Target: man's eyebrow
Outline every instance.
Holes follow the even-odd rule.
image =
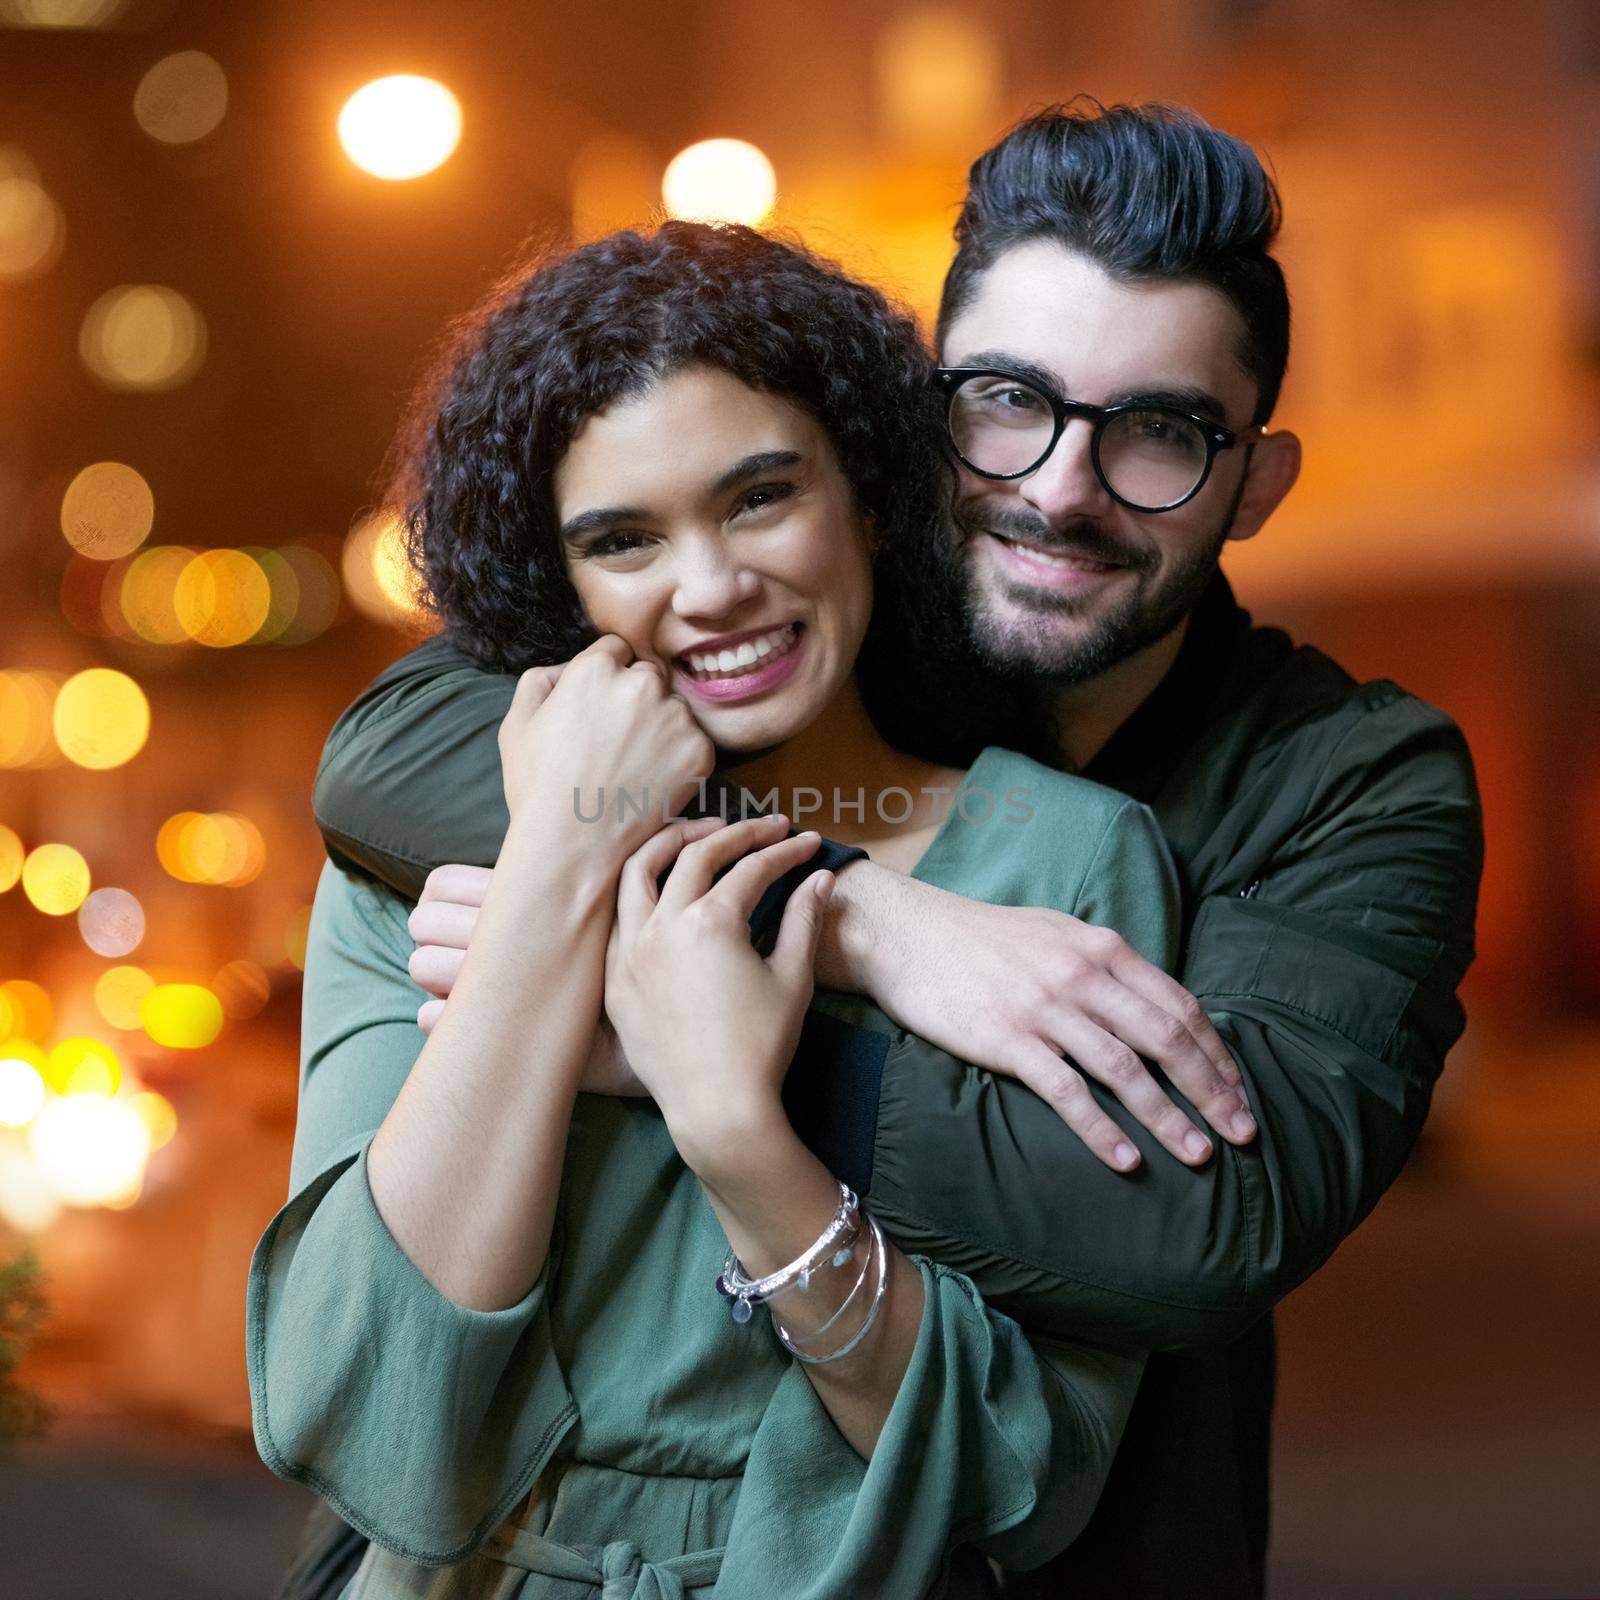
[[[1204,388],[1187,385],[1153,385],[1112,395],[1102,402],[1106,407],[1129,404],[1171,408],[1209,418],[1221,426],[1226,426],[1226,411],[1219,399]],[[1036,363],[1002,350],[976,352],[960,364],[967,368],[996,368],[1010,373],[1034,386],[1071,399],[1059,375]]]
[[[792,450],[773,450],[750,454],[721,475],[710,487],[711,497],[720,496],[753,477],[801,463],[802,457],[799,452]]]

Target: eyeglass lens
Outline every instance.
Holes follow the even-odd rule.
[[[1204,477],[1208,458],[1207,441],[1199,426],[1175,413],[1159,410],[1135,410],[1116,414],[1104,428],[1099,447],[1100,469],[1114,494],[1139,507],[1158,509],[1184,499]],[[1050,448],[1054,427],[1053,408],[1045,396],[1017,380],[986,375],[968,379],[956,390],[949,413],[951,438],[959,455],[977,471],[1007,476],[1025,473],[1040,465]]]

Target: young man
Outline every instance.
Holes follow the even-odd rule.
[[[1152,807],[1184,880],[1186,945],[1177,983],[1105,931],[1065,916],[969,903],[862,860],[840,871],[818,981],[864,992],[919,1038],[866,1038],[822,1094],[816,1123],[834,1166],[909,1250],[925,1238],[967,1238],[991,1299],[1036,1329],[1155,1350],[1107,1491],[1085,1534],[1047,1570],[1011,1579],[1016,1594],[1252,1595],[1264,1588],[1274,1303],[1324,1261],[1391,1183],[1417,1138],[1443,1059],[1464,1025],[1455,990],[1472,957],[1482,822],[1469,754],[1453,721],[1385,680],[1359,685],[1323,654],[1250,622],[1218,568],[1224,543],[1257,534],[1297,476],[1298,441],[1268,427],[1288,356],[1288,297],[1270,250],[1278,222],[1273,185],[1247,148],[1193,118],[1152,108],[1048,112],[1023,124],[975,164],[939,320],[941,378],[961,474],[949,551],[973,642],[990,662],[1051,692],[1068,764]],[[515,682],[478,673],[435,642],[390,668],[339,723],[319,771],[315,808],[332,851],[415,897],[435,862],[493,863],[504,825],[496,734]],[[904,1204],[895,1174],[936,1164],[951,1177],[937,1216]]]

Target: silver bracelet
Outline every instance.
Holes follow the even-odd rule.
[[[869,1233],[867,1251],[858,1276],[850,1290],[835,1312],[820,1326],[803,1337],[807,1343],[813,1342],[828,1332],[843,1316],[855,1299],[865,1283],[873,1263],[874,1247],[873,1236]],[[773,1315],[774,1326],[780,1341],[792,1350],[796,1349],[797,1341],[778,1320],[775,1311]],[[835,1263],[843,1265],[835,1256]]]
[[[749,1321],[754,1303],[762,1302],[794,1283],[804,1292],[808,1291],[811,1274],[831,1255],[834,1265],[844,1266],[853,1251],[860,1225],[859,1201],[853,1191],[841,1181],[839,1206],[832,1221],[813,1245],[797,1259],[779,1270],[760,1279],[752,1279],[744,1271],[733,1250],[729,1248],[723,1269],[716,1282],[717,1291],[732,1301],[730,1311],[734,1322],[742,1324]]]
[[[877,1222],[869,1217],[868,1222],[879,1262],[879,1276],[870,1307],[861,1326],[851,1338],[835,1350],[821,1355],[808,1354],[800,1350],[779,1327],[778,1332],[780,1340],[795,1358],[803,1364],[822,1364],[839,1359],[853,1351],[866,1336],[877,1319],[888,1283],[889,1260],[883,1236]]]

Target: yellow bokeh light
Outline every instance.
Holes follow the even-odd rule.
[[[226,111],[228,99],[227,77],[215,59],[198,50],[187,50],[161,59],[148,70],[135,92],[133,104],[135,118],[146,133],[160,142],[176,144],[193,142],[207,135],[220,123]]]
[[[885,27],[875,52],[879,95],[884,119],[894,136],[915,144],[966,148],[993,130],[1003,87],[1003,65],[1000,45],[992,25],[951,5],[937,5],[898,16]]]
[[[353,94],[340,111],[337,134],[346,153],[357,166],[375,176],[389,180],[414,179],[438,168],[456,149],[462,132],[462,112],[457,98],[442,83],[421,76],[402,74],[375,80]]]
[[[154,979],[140,967],[129,965],[118,965],[109,969],[100,976],[95,985],[94,996],[96,1007],[107,1023],[120,1030],[131,1031],[142,1027],[141,1008],[144,998],[154,986]]]
[[[759,148],[743,140],[719,138],[699,142],[680,152],[667,167],[662,180],[662,196],[669,215],[692,221],[758,224],[770,214],[776,201],[776,176],[771,162]]]
[[[44,274],[60,256],[65,240],[65,225],[59,206],[32,177],[11,173],[0,173],[0,281],[22,282]]]
[[[263,642],[280,638],[292,625],[299,607],[300,595],[300,582],[294,566],[278,550],[261,547],[245,547],[242,553],[255,562],[267,579],[269,594],[266,615],[250,642]]]
[[[89,868],[83,856],[76,849],[64,844],[52,843],[38,846],[25,859],[22,874],[23,889],[27,897],[37,909],[50,915],[66,915],[77,910],[88,894],[91,884]]]
[[[17,883],[20,877],[25,853],[20,836],[8,826],[0,825],[0,893],[7,891]],[[8,1030],[0,1025],[0,1036]]]
[[[60,524],[64,537],[77,552],[97,560],[110,561],[132,553],[149,536],[154,520],[153,492],[138,470],[120,462],[102,461],[83,468],[72,480],[61,503]]]
[[[150,1149],[150,1133],[144,1120],[130,1103],[90,1094],[74,1094],[48,1102],[31,1127],[29,1141],[35,1159],[51,1190],[68,1206],[126,1205],[138,1197]]]
[[[416,627],[424,615],[417,598],[418,578],[408,559],[405,524],[394,510],[383,510],[361,519],[350,532],[344,548],[342,567],[346,591],[356,607],[375,621],[393,625]]]
[[[156,546],[138,553],[126,568],[116,597],[124,621],[137,637],[151,643],[174,644],[188,642],[188,637],[176,614],[174,599],[178,579],[197,552],[183,546]]]
[[[271,586],[267,574],[248,554],[239,550],[225,549],[200,552],[179,573],[173,592],[173,610],[186,634],[200,644],[220,649],[244,643],[258,632],[270,614]]]
[[[158,832],[156,846],[158,859],[171,876],[185,882],[237,888],[256,879],[265,865],[266,851],[260,831],[250,819],[231,812],[210,813],[182,812],[168,819]]]
[[[60,686],[60,678],[55,674],[38,671],[0,670],[0,768],[25,769],[59,765],[62,758],[53,738],[52,717],[55,698]]]
[[[74,764],[94,770],[104,770],[125,764],[142,750],[150,729],[149,702],[136,682],[125,674],[110,668],[92,668],[76,674],[62,686],[56,698],[53,715],[53,730],[58,747]]]
[[[133,1095],[129,1102],[146,1126],[152,1151],[162,1148],[174,1137],[177,1127],[176,1111],[169,1101],[156,1091],[144,1090]]]
[[[207,330],[200,312],[184,295],[161,285],[123,285],[106,292],[91,307],[80,326],[79,354],[86,367],[106,386],[121,391],[160,391],[174,388],[189,380],[204,362]]]
[[[154,1042],[168,1048],[199,1049],[211,1044],[220,1033],[223,1023],[223,1011],[217,996],[201,985],[178,983],[156,984],[146,995],[141,1005],[141,1025]]]
[[[0,1127],[23,1128],[36,1117],[45,1103],[47,1090],[43,1079],[34,1062],[5,1054],[0,1048]]]
[[[9,1028],[12,1035],[36,1041],[42,1040],[51,1030],[55,1010],[48,994],[39,984],[29,980],[16,979],[0,984],[0,994],[9,1006]],[[7,1043],[15,1044],[15,1036]]]
[[[62,1041],[49,1052],[42,1074],[48,1087],[58,1094],[83,1092],[107,1095],[114,1094],[121,1081],[122,1071],[119,1058],[109,1046],[92,1037],[77,1036]]]
[[[286,957],[292,965],[304,971],[309,931],[309,926],[312,908],[305,905],[291,919],[285,933],[284,945]]]

